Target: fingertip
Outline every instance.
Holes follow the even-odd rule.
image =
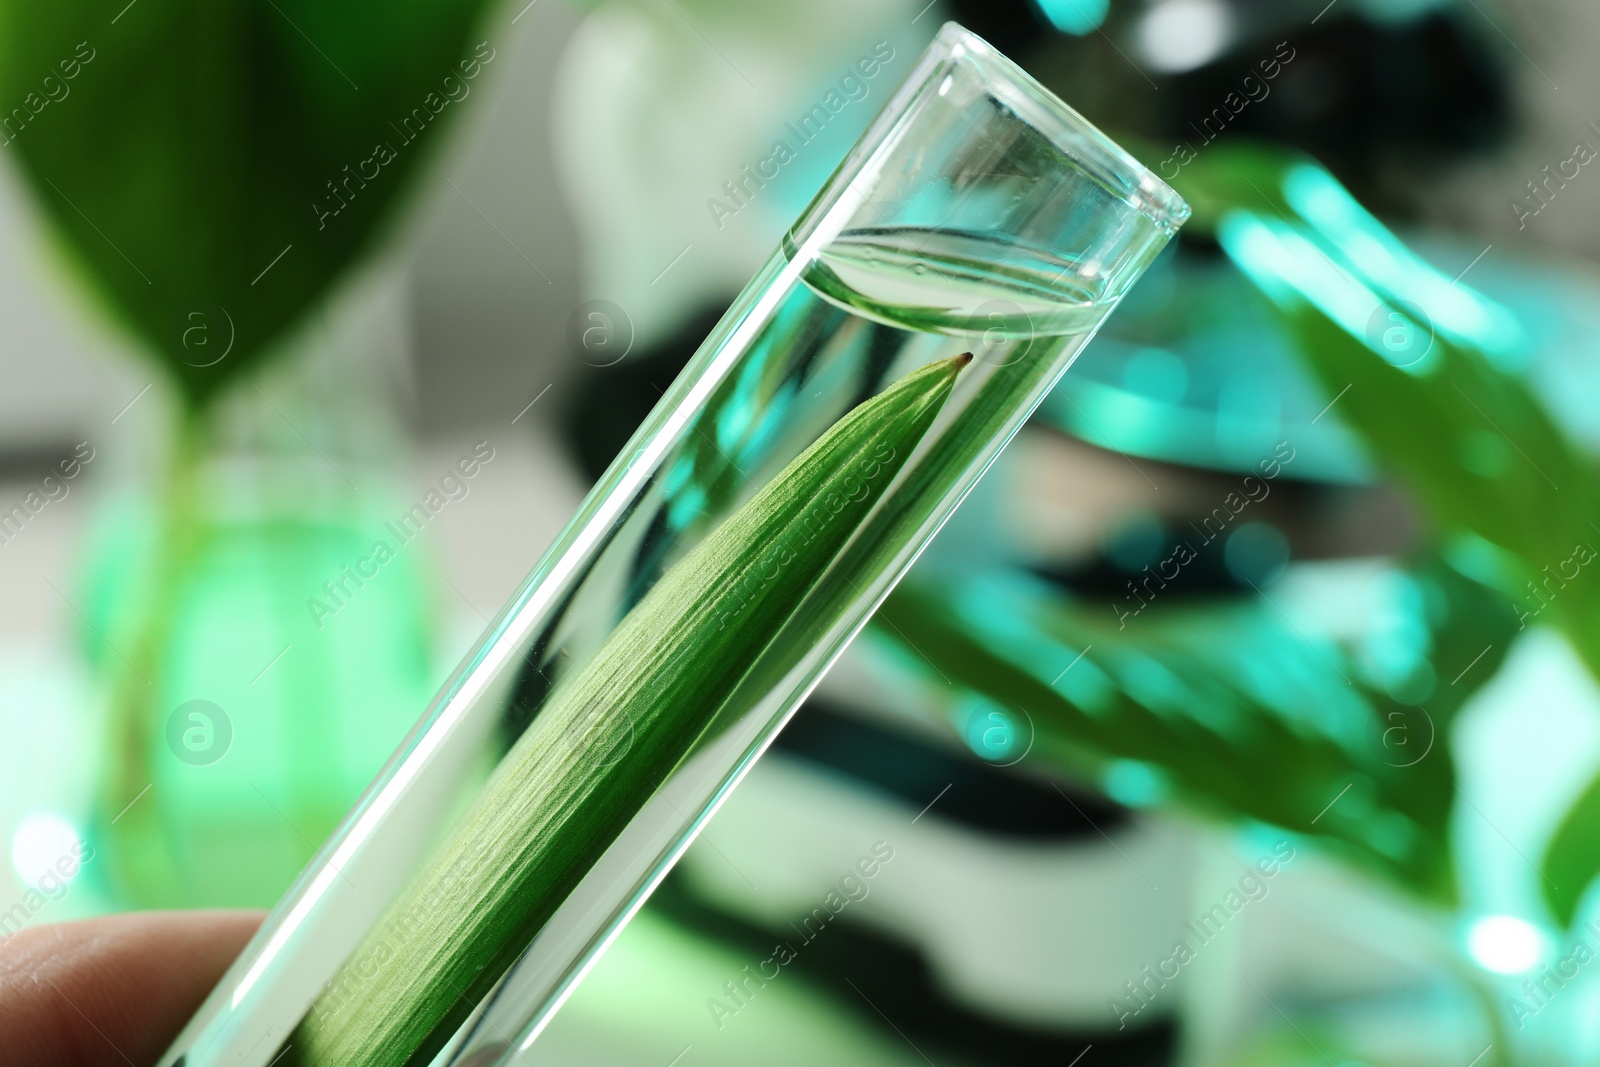
[[[151,1062],[163,1051],[233,961],[262,921],[260,911],[215,911],[139,913],[27,928],[0,944],[0,1067],[81,1067],[90,1063]]]

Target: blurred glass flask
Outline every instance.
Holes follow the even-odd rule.
[[[188,420],[168,466],[167,483],[109,501],[90,536],[82,640],[108,694],[101,785],[89,836],[101,859],[91,870],[115,900],[128,907],[266,907],[277,899],[335,826],[400,738],[431,681],[424,562],[416,549],[400,552],[376,581],[347,577],[403,503],[397,459],[405,454],[382,383],[387,361],[404,342],[382,323],[400,321],[398,277],[380,270],[348,293],[328,317],[301,331],[294,349],[266,378],[199,412],[171,416]],[[197,360],[219,358],[221,317],[189,328]],[[310,609],[314,602],[329,605],[337,617]]]

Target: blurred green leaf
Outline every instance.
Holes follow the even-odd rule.
[[[1554,834],[1543,859],[1541,887],[1547,904],[1562,926],[1572,926],[1586,888],[1600,872],[1600,775],[1597,775],[1573,804]]]
[[[188,402],[201,403],[255,363],[372,242],[439,135],[435,127],[469,102],[496,51],[469,34],[484,5],[482,0],[362,0],[333,4],[299,0],[147,0],[54,4],[0,0],[0,134],[102,298],[170,371]]]
[[[745,710],[739,687],[766,660],[802,654],[780,646],[791,620],[821,602],[833,613],[854,598],[849,587],[836,582],[819,589],[938,416],[970,354],[922,366],[845,415],[669,569],[587,662],[553,690],[549,704],[509,751],[470,806],[393,900],[284,1044],[285,1063],[319,1067],[396,1067],[429,1063],[651,797],[731,708]],[[837,513],[817,503],[848,498]]]
[[[1519,616],[1518,630],[1537,620],[1561,628],[1595,676],[1600,678],[1600,577],[1587,572],[1600,544],[1600,494],[1591,463],[1564,435],[1517,371],[1519,333],[1506,311],[1420,261],[1317,166],[1285,150],[1246,146],[1217,149],[1184,171],[1178,185],[1195,206],[1195,224],[1214,233],[1237,265],[1278,305],[1299,344],[1300,353],[1336,404],[1336,417],[1357,430],[1384,469],[1406,484],[1457,564],[1498,588]],[[1563,819],[1545,854],[1542,890],[1555,917],[1569,925],[1588,883],[1600,872],[1600,783],[1598,776]]]
[[[874,629],[950,680],[1028,718],[1035,732],[1032,756],[1104,784],[1118,761],[1137,761],[1164,783],[1175,801],[1216,815],[1262,821],[1310,836],[1425,898],[1449,904],[1455,897],[1447,834],[1455,781],[1447,739],[1461,702],[1497,667],[1516,622],[1500,597],[1439,562],[1395,578],[1408,592],[1395,632],[1372,635],[1380,651],[1404,632],[1415,661],[1385,680],[1417,703],[1404,703],[1367,680],[1374,671],[1358,652],[1301,634],[1268,603],[1177,605],[1120,629],[1104,606],[1079,604],[1036,579],[1013,573],[938,586],[903,584],[879,610]],[[1445,682],[1471,664],[1473,671],[1458,683]]]
[[[1518,373],[1521,333],[1509,312],[1421,261],[1318,166],[1289,150],[1218,146],[1184,169],[1176,185],[1195,206],[1195,224],[1214,233],[1235,263],[1280,309],[1298,342],[1299,352],[1326,390],[1332,415],[1358,431],[1382,467],[1406,485],[1458,563],[1497,587],[1527,618],[1554,623],[1564,630],[1596,676],[1600,678],[1600,577],[1582,573],[1600,541],[1600,501],[1591,464],[1568,440]]]

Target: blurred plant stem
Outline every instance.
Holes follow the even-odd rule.
[[[1502,1017],[1497,992],[1491,979],[1475,964],[1458,956],[1454,962],[1463,979],[1463,983],[1481,1008],[1488,1033],[1490,1044],[1476,1063],[1479,1067],[1521,1067],[1524,1062],[1533,1067],[1533,1059],[1520,1054]]]
[[[156,888],[166,897],[177,888],[178,872],[173,845],[159,816],[159,800],[142,796],[154,784],[150,764],[156,758],[171,637],[175,631],[182,590],[202,532],[200,480],[206,453],[206,408],[180,402],[176,426],[167,445],[146,582],[135,591],[136,604],[125,627],[116,628],[128,652],[114,647],[106,736],[108,747],[100,811],[110,819],[104,828],[112,887],[123,899],[140,899]]]

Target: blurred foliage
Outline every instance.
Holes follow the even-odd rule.
[[[228,416],[212,402],[261,363],[376,239],[440,135],[497,55],[470,33],[486,6],[481,0],[363,0],[329,5],[296,0],[92,0],[83,4],[46,5],[0,0],[0,135],[92,292],[166,372],[180,398],[149,547],[135,562],[116,642],[126,654],[108,661],[107,757],[97,810],[108,880],[125,899],[145,903],[191,903],[180,861],[193,843],[153,804],[129,807],[161,775],[150,766],[165,753],[158,722],[174,668],[190,644],[182,635],[200,625],[191,591],[203,573],[219,498],[203,481],[202,465]],[[303,826],[319,839],[354,794],[311,799],[335,780],[322,775],[295,800],[297,837],[313,848]],[[340,700],[311,660],[280,668],[278,681],[314,679],[338,711],[315,722],[321,737],[359,721],[364,701]],[[308,587],[324,574],[323,565],[282,540],[284,530],[255,531],[300,565]],[[222,615],[231,648],[249,647],[250,622]],[[293,706],[313,716],[318,706],[303,701]],[[340,758],[365,751],[350,742]],[[363,755],[354,776],[371,773]],[[286,730],[305,722],[285,714]]]
[[[1303,634],[1262,600],[1178,604],[1120,628],[1098,602],[1091,607],[1038,580],[1014,573],[948,583],[903,584],[877,613],[877,631],[938,668],[942,675],[1028,717],[1037,755],[1105,785],[1129,773],[1122,761],[1138,761],[1151,803],[1169,798],[1217,815],[1255,820],[1318,838],[1335,851],[1442,905],[1456,900],[1447,837],[1455,782],[1448,741],[1457,711],[1472,688],[1437,684],[1438,676],[1495,645],[1483,664],[1491,675],[1516,624],[1502,598],[1437,559],[1395,578],[1401,602],[1388,610],[1401,624],[1376,639],[1408,644],[1408,658],[1397,668],[1372,663],[1361,648]]]
[[[1600,775],[1589,784],[1573,805],[1554,834],[1544,857],[1542,890],[1551,909],[1564,925],[1572,925],[1586,889],[1600,871]]]
[[[1425,622],[1425,686],[1364,673],[1358,650],[1304,636],[1263,597],[1249,604],[1174,606],[1121,631],[1056,588],[1016,575],[942,587],[906,586],[879,612],[879,631],[931,660],[957,683],[1031,717],[1040,756],[1104,784],[1113,761],[1135,761],[1177,802],[1226,817],[1265,822],[1317,838],[1332,850],[1437,904],[1456,900],[1447,834],[1456,788],[1449,738],[1457,711],[1496,671],[1520,631],[1536,620],[1558,627],[1600,677],[1600,585],[1574,581],[1600,541],[1600,494],[1589,461],[1563,433],[1520,374],[1528,343],[1512,313],[1414,255],[1320,166],[1289,149],[1237,142],[1209,147],[1171,181],[1195,209],[1185,234],[1216,242],[1279,312],[1300,356],[1324,389],[1332,416],[1352,429],[1376,465],[1406,488],[1424,521],[1425,544],[1407,579],[1422,591],[1415,616]],[[1598,777],[1557,833],[1546,858],[1544,892],[1554,915],[1570,924],[1585,886],[1600,872],[1600,783]],[[1414,735],[1425,726],[1432,749],[1419,760],[1389,744],[1398,728]],[[1053,683],[1047,664],[1058,670],[1082,650],[1084,659]]]
[[[1337,405],[1337,417],[1356,430],[1385,470],[1402,482],[1458,560],[1534,616],[1546,606],[1595,674],[1600,677],[1600,597],[1581,588],[1563,592],[1577,570],[1563,574],[1561,566],[1599,538],[1597,487],[1590,462],[1570,443],[1518,373],[1520,333],[1509,312],[1425,265],[1317,166],[1283,151],[1219,148],[1184,171],[1178,187],[1195,201],[1197,225],[1216,234],[1233,261],[1279,306],[1306,362]]]
[[[482,0],[362,0],[333,4],[293,0],[105,0],[59,5],[0,0],[0,130],[70,251],[102,298],[170,373],[188,404],[199,405],[254,365],[362,251],[368,250],[434,137],[433,126],[471,92],[472,80],[495,55],[491,45],[476,52],[469,32],[485,5]]]
[[[1499,590],[1517,610],[1519,630],[1536,619],[1560,628],[1595,676],[1600,678],[1600,584],[1577,581],[1600,541],[1600,492],[1591,463],[1563,433],[1516,370],[1525,344],[1510,313],[1422,262],[1315,164],[1283,150],[1247,146],[1216,149],[1185,169],[1177,185],[1196,207],[1196,222],[1216,235],[1231,258],[1277,305],[1294,333],[1300,354],[1384,469],[1405,485],[1453,563]],[[1598,776],[1566,817],[1547,850],[1541,889],[1557,921],[1570,926],[1585,888],[1600,871],[1600,783]]]

